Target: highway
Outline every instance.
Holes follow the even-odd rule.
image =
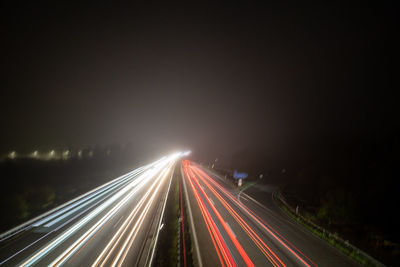
[[[268,192],[260,190],[255,185],[252,193],[266,200],[261,203],[249,194],[240,191],[218,175],[188,160],[184,160],[182,164],[182,171],[183,183],[189,214],[188,222],[191,227],[194,248],[193,252],[197,266],[358,266],[353,261],[323,241],[316,237],[286,216],[274,205],[271,195],[272,191]]]
[[[142,266],[151,264],[154,254],[159,232],[162,227],[162,217],[175,165],[183,153],[176,153],[128,173],[90,191],[48,212],[2,236],[0,243],[0,266],[7,266],[105,266]]]

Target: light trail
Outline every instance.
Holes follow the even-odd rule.
[[[2,237],[0,240],[2,242],[20,233],[28,230],[33,227],[37,227],[67,211],[82,202],[79,202],[86,197],[90,197],[90,195],[94,194],[98,191],[111,185],[128,176],[132,177],[136,175],[145,168],[149,168],[153,164],[155,164],[160,161],[155,162],[141,167],[126,174],[116,178],[113,180],[95,188],[67,202],[32,219],[26,222],[21,225],[14,228],[1,235]],[[0,262],[0,265],[7,261],[7,260]]]
[[[151,250],[151,254],[148,259],[149,259],[147,263],[145,264],[148,266],[152,266],[153,261],[158,242],[159,235],[164,225],[163,221],[164,219],[164,214],[166,209],[168,197],[170,192],[172,182],[173,178],[174,171],[172,171],[171,174],[171,178],[169,182],[168,188],[165,194],[165,198],[161,214],[159,218],[159,221],[157,225],[157,229],[155,237],[153,240],[153,246]],[[184,152],[180,157],[185,156]],[[176,161],[175,161],[173,169],[176,165]]]
[[[0,266],[23,252],[34,245],[42,240],[54,232],[55,232],[62,228],[95,206],[103,200],[101,199],[73,216],[74,217],[70,218],[62,224],[34,241],[33,241],[28,245],[13,254],[1,262],[0,261]],[[129,175],[131,180],[137,175],[143,171],[145,167],[148,168],[150,165],[139,168],[127,174],[115,179],[114,180],[96,188],[62,205],[57,208],[55,208],[56,212],[55,214],[58,216],[64,212],[61,209],[65,207],[68,208],[68,204],[75,203],[73,202],[79,200],[82,198],[90,194],[91,193],[95,193],[96,189],[102,188],[106,186],[110,186],[110,184],[119,180]],[[42,222],[35,223],[29,227],[29,229],[35,226],[41,226],[44,222],[49,221],[46,216],[44,219],[41,219]],[[54,214],[50,214],[49,217],[51,218],[55,218]],[[132,177],[131,174],[135,174]],[[48,212],[44,214],[48,214]]]
[[[77,206],[81,207],[83,206],[78,206],[82,204],[85,206],[88,205],[87,201],[94,197],[98,195],[114,188],[118,185],[120,185],[132,178],[143,170],[145,166],[137,169],[131,172],[121,176],[111,181],[92,190],[66,203],[63,208],[49,216],[31,225],[34,227],[38,227],[63,214]]]
[[[158,184],[151,197],[147,202],[147,203],[143,211],[139,217],[131,231],[125,241],[123,245],[120,249],[117,255],[111,265],[112,266],[121,266],[125,259],[142,224],[145,217],[149,211],[150,208],[155,198],[170,170],[171,166],[171,164],[167,170],[163,173],[165,174],[160,175],[160,179],[158,180]]]
[[[221,224],[227,234],[247,266],[254,266],[253,262],[251,260],[231,230],[227,225],[225,221],[222,217],[218,211],[211,202],[209,198],[202,187],[201,186],[198,181],[194,176],[190,169],[186,168],[187,176],[188,177],[191,184],[194,183],[202,194],[203,198],[204,197]],[[190,163],[185,161],[185,165]],[[196,190],[195,188],[194,191]]]
[[[199,188],[200,191],[211,207],[214,213],[217,217],[226,232],[235,246],[239,253],[243,259],[247,266],[254,266],[254,265],[243,248],[234,235],[228,226],[227,226],[225,221],[220,214],[213,204],[211,202],[204,190],[199,184],[197,179],[192,175],[192,178],[194,182]]]
[[[81,203],[83,204],[82,208],[88,205],[85,201],[101,198],[106,191],[113,189],[119,190],[111,195],[102,203],[87,215],[70,227],[64,232],[52,240],[41,248],[35,253],[21,263],[20,266],[30,266],[37,263],[62,243],[71,237],[80,229],[85,225],[96,218],[94,225],[82,235],[53,261],[50,265],[61,265],[89,241],[97,232],[101,230],[118,211],[135,195],[147,184],[152,181],[153,185],[157,183],[153,180],[157,173],[165,168],[178,158],[181,154],[176,154],[164,158],[150,165],[145,166],[140,169],[136,170],[136,173],[130,173],[124,176],[118,178],[81,196],[72,206],[58,212],[58,215],[66,217],[65,214],[77,209]],[[143,170],[138,177],[131,181],[133,174],[136,174]],[[97,218],[103,211],[107,211],[106,214],[99,218]],[[48,222],[51,220],[47,218],[42,222]],[[147,211],[151,206],[146,206]],[[95,193],[91,196],[89,193]],[[57,218],[55,215],[51,218]]]
[[[109,206],[130,189],[135,185],[131,185],[126,187],[119,192],[93,211],[78,222],[67,231],[58,237],[53,241],[20,265],[23,266],[29,266],[35,263],[61,243],[68,238],[82,227],[91,220],[102,211]],[[139,181],[143,183],[138,185],[137,189],[130,193],[125,197],[115,206],[101,219],[91,228],[92,231],[100,225],[106,222],[107,219],[111,217],[123,204],[127,202],[129,198],[137,192],[140,188],[144,186],[143,178]],[[78,241],[80,242],[82,240],[82,236]]]
[[[220,201],[242,228],[259,248],[261,251],[274,266],[286,266],[272,250],[262,240],[244,220],[215,190],[215,189],[211,187],[209,183],[205,181],[203,177],[194,169],[193,170],[203,182],[210,190]]]
[[[304,255],[301,251],[288,241],[269,225],[263,221],[252,211],[245,205],[237,200],[233,195],[214,180],[198,167],[191,165],[191,168],[196,170],[197,172],[202,174],[202,176],[214,185],[239,207],[243,211],[247,214],[264,229],[277,241],[291,253],[296,259],[300,261],[303,265],[308,266],[312,265],[317,266],[313,261]],[[309,260],[310,264],[306,262],[305,260]],[[304,260],[300,255],[302,255],[305,259]],[[301,254],[299,255],[294,250]]]
[[[204,202],[200,198],[199,194],[191,181],[190,175],[188,172],[186,164],[183,161],[184,172],[189,182],[189,184],[193,191],[197,202],[200,208],[200,210],[211,238],[221,264],[221,266],[225,266],[225,262],[229,266],[236,266],[236,263],[234,262],[229,250],[227,248],[225,242],[222,238],[210,215],[207,210],[204,206]]]
[[[113,212],[110,211],[107,215],[90,229],[80,238],[66,250],[57,258],[50,264],[53,266],[59,266],[63,263],[82,246],[94,235],[96,234],[103,224],[105,224],[118,210],[121,207],[147,183],[150,179],[154,177],[153,173],[148,175],[147,179],[144,180],[142,184],[128,195],[120,202],[117,204],[118,208],[112,210]],[[151,193],[153,186],[157,183],[153,183],[152,187],[147,191]],[[157,173],[160,169],[154,169],[153,172]],[[137,211],[140,207],[140,206],[136,209],[133,210]],[[165,166],[161,166],[162,169]]]
[[[147,199],[151,192],[153,192],[151,199],[153,199],[157,192],[161,184],[159,181],[164,179],[166,175],[170,172],[171,166],[169,166],[168,169],[164,170],[162,174],[160,175],[158,179],[151,187],[141,199],[137,205],[132,211],[128,217],[120,227],[92,265],[93,266],[104,266],[111,255],[126,232],[129,226],[132,222],[139,209],[140,209]],[[157,184],[158,182],[158,186],[155,192],[153,189]]]
[[[128,177],[123,180],[107,188],[96,194],[91,196],[84,202],[67,212],[63,214],[57,218],[45,224],[44,227],[50,227],[55,224],[81,209],[95,201],[102,198],[104,196],[114,190],[118,188],[127,184],[132,177]]]

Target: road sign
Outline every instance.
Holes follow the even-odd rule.
[[[242,173],[238,172],[236,171],[238,170],[234,170],[233,178],[234,177],[236,179],[243,179],[247,178],[248,174],[243,172]]]

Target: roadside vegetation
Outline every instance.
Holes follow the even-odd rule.
[[[315,224],[313,220],[309,218],[310,216],[308,213],[306,217],[300,214],[297,209],[292,207],[285,201],[280,192],[274,194],[274,199],[277,204],[282,210],[296,221],[315,235],[329,243],[331,245],[350,257],[355,261],[364,266],[384,266],[382,264],[352,245],[350,244],[348,240],[344,240],[336,233],[332,233],[323,228],[316,224]],[[315,216],[311,216],[312,219]]]

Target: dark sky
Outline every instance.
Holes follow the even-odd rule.
[[[1,85],[0,104],[1,118],[0,151],[8,151],[14,149],[44,149],[69,145],[124,144],[131,142],[137,149],[161,152],[186,147],[211,154],[224,154],[246,147],[260,147],[276,151],[291,144],[308,142],[312,140],[345,135],[356,136],[394,129],[396,123],[395,108],[397,101],[390,91],[394,86],[393,52],[396,45],[393,41],[397,31],[397,10],[389,3],[379,2],[381,6],[368,6],[364,3],[356,6],[342,5],[294,6],[287,3],[265,6],[250,4],[207,5],[150,3],[146,6],[127,6],[94,1],[90,4],[71,5],[60,1],[38,2],[26,1],[12,7],[1,6]]]

